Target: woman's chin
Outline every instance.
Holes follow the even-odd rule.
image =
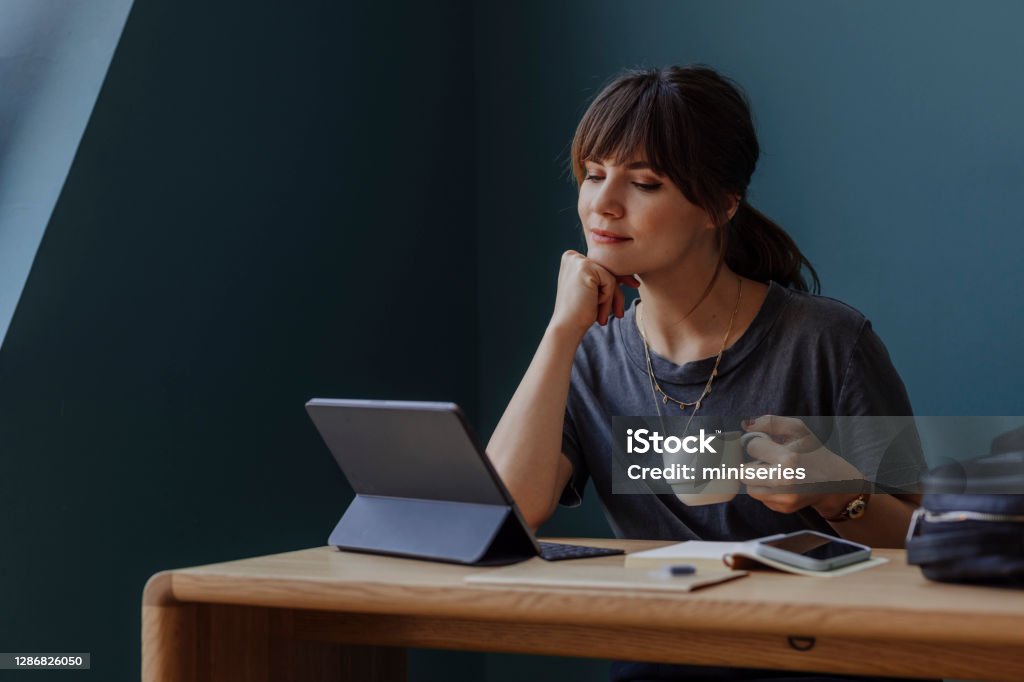
[[[613,253],[609,253],[607,249],[601,248],[601,245],[596,245],[589,248],[587,253],[587,257],[600,265],[613,274],[618,276],[635,272],[630,263],[630,259],[619,256]]]

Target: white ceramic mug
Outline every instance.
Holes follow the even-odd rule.
[[[688,506],[698,506],[728,502],[739,492],[742,482],[736,478],[729,480],[714,480],[706,482],[699,480],[674,482],[671,486],[677,497]],[[715,467],[722,465],[729,467],[738,467],[744,460],[746,441],[743,437],[750,435],[740,431],[729,431],[720,435],[720,441],[723,445],[718,458],[710,457],[706,454],[700,456],[702,466]],[[697,455],[686,455],[687,461],[681,462],[678,455],[664,455],[666,467],[676,463],[693,466],[693,462],[697,459]],[[701,471],[694,474],[699,478]]]

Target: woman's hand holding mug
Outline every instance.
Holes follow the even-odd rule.
[[[747,483],[747,492],[774,512],[793,513],[805,507],[812,507],[827,519],[837,515],[851,498],[851,492],[826,493],[830,485],[863,483],[865,476],[849,462],[823,445],[801,419],[771,415],[765,415],[743,421],[742,428],[751,436],[758,435],[745,441],[745,452],[759,462],[762,467],[780,466],[793,469],[804,468],[807,477],[794,485],[794,481],[781,479],[759,480],[754,484]],[[809,492],[799,492],[800,487]]]

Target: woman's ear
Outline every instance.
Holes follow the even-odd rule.
[[[732,195],[731,200],[731,204],[728,213],[728,220],[732,220],[737,211],[742,200],[741,195]]]
[[[727,217],[727,221],[730,221],[738,210],[741,200],[740,195],[730,195],[729,200],[729,206],[726,213]],[[708,214],[708,220],[705,224],[705,229],[713,230],[717,227],[711,218],[710,214]]]

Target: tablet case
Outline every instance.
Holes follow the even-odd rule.
[[[508,506],[443,501],[393,498],[357,495],[329,537],[328,544],[347,550],[476,565],[498,565],[518,562],[536,555],[536,551]]]
[[[357,495],[328,538],[328,544],[345,550],[477,565],[497,565],[517,562],[539,554],[533,539],[458,407],[452,403],[315,399],[307,402],[307,411]]]

